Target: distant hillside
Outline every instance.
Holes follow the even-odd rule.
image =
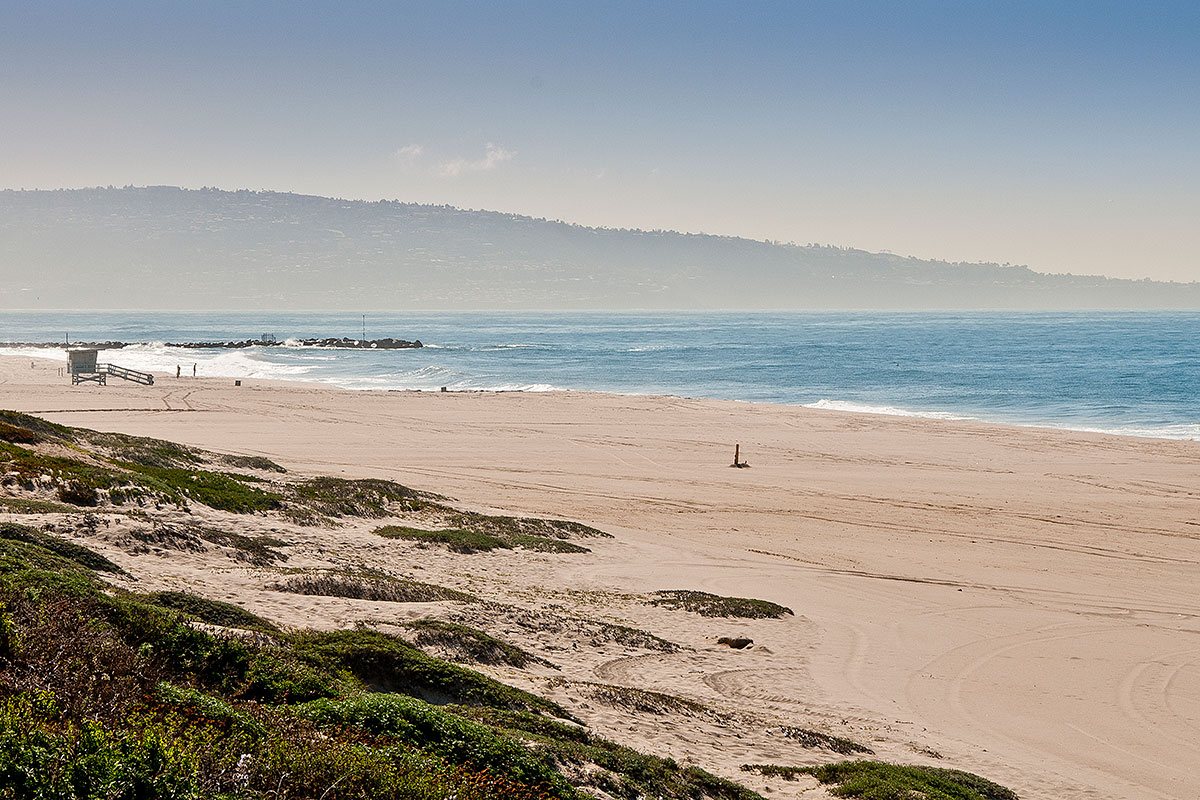
[[[599,229],[508,214],[393,202],[348,201],[283,193],[151,187],[44,191],[0,191],[0,308],[110,307],[172,309],[666,309],[779,309],[1200,308],[1200,285],[1042,274],[1024,267],[930,261],[835,247],[783,245],[737,238],[658,231]]]

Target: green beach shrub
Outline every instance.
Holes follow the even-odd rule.
[[[684,590],[665,590],[654,593],[650,604],[675,609],[680,609],[711,617],[766,618],[777,618],[793,614],[791,609],[771,602],[749,598],[727,597],[700,591]]]
[[[905,766],[874,761],[851,761],[819,766],[798,768],[778,767],[773,768],[768,765],[747,765],[742,769],[785,776],[785,770],[793,774],[809,774],[826,784],[832,784],[831,794],[840,797],[861,798],[865,800],[1020,800],[1013,791],[969,772],[943,768],[919,766]]]
[[[539,552],[577,554],[592,552],[589,548],[561,539],[527,535],[515,535],[509,540],[513,546]]]
[[[297,712],[314,721],[327,725],[352,725],[371,733],[416,746],[452,761],[486,768],[515,782],[527,785],[556,797],[573,800],[579,796],[554,769],[511,739],[484,725],[478,724],[411,697],[394,694],[371,694],[346,699],[314,701],[298,707]]]
[[[125,573],[121,567],[104,556],[86,547],[37,530],[28,526],[12,523],[0,523],[0,540],[23,542],[92,570],[115,573]],[[37,559],[29,554],[31,566]]]
[[[297,575],[271,585],[274,590],[314,596],[326,596],[389,602],[433,602],[451,600],[472,603],[478,599],[467,593],[437,585],[379,575],[360,575],[329,573],[311,575]]]
[[[422,619],[405,623],[405,627],[414,632],[413,641],[419,647],[438,646],[453,651],[463,660],[491,665],[503,664],[522,669],[532,663],[550,664],[544,660],[514,645],[491,636],[485,632],[463,625],[431,619]]]
[[[401,539],[433,544],[445,544],[450,551],[461,553],[471,553],[501,549],[510,549],[512,545],[500,538],[476,531],[456,529],[436,530],[426,530],[403,526],[390,525],[377,528],[373,533],[386,538]]]
[[[568,719],[572,716],[559,705],[527,692],[504,684],[472,670],[427,655],[400,637],[368,629],[326,632],[311,632],[297,635],[294,640],[295,652],[317,668],[328,671],[344,669],[373,691],[404,694],[434,703],[456,703],[528,710]]]
[[[163,591],[145,595],[146,602],[164,608],[178,611],[206,623],[227,627],[271,633],[280,633],[279,628],[267,620],[234,604],[204,598],[183,591]]]

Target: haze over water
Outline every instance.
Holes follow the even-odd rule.
[[[421,350],[369,351],[294,347],[184,350],[162,346],[161,342],[300,338],[363,335],[364,318],[355,314],[271,313],[15,312],[0,317],[0,341],[120,340],[157,343],[104,354],[104,359],[123,366],[172,373],[177,364],[204,377],[273,378],[319,382],[352,389],[550,390],[564,389],[713,398],[1058,427],[1157,437],[1200,439],[1200,348],[1200,313],[635,313],[507,313],[367,314],[366,338],[420,339],[427,346]],[[61,351],[21,351],[25,354],[64,357]]]

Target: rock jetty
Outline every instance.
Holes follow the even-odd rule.
[[[389,337],[370,340],[343,338],[311,338],[295,340],[287,340],[286,344],[303,346],[329,348],[358,349],[378,349],[385,350],[423,348],[420,340],[411,341]],[[266,347],[279,347],[286,343],[272,338],[263,338],[238,341],[219,341],[166,343],[166,346],[191,349],[237,349],[257,346]],[[147,342],[104,341],[106,342],[73,342],[65,346],[63,342],[8,342],[0,343],[0,347],[13,348],[60,348],[67,346],[74,348],[117,349]]]
[[[424,347],[420,340],[410,341],[392,338],[366,340],[343,338],[312,338],[286,341],[292,345],[333,348],[360,349],[407,349]],[[256,346],[271,347],[281,346],[286,343],[271,339],[261,339],[247,341],[167,343],[169,347],[204,349],[217,349],[221,348],[232,349]]]

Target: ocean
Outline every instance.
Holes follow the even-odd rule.
[[[865,412],[1054,427],[1160,438],[1200,439],[1200,312],[738,313],[409,313],[241,312],[21,311],[0,313],[0,341],[138,341],[147,343],[104,355],[104,360],[136,369],[190,374],[194,363],[200,376],[311,381],[352,389],[537,391],[580,390],[727,399]],[[289,345],[235,350],[170,348],[163,342],[334,337],[362,338],[420,339],[426,347],[412,350],[342,350]],[[65,351],[16,349],[0,345],[0,353],[65,357]]]

